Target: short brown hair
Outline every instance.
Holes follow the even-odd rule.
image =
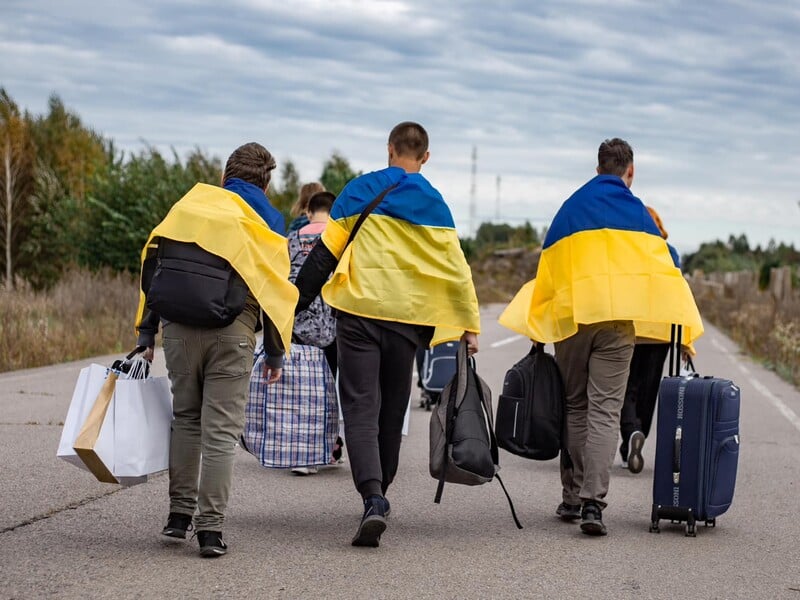
[[[226,163],[222,179],[223,183],[232,178],[239,178],[262,189],[266,189],[271,179],[271,171],[276,168],[276,163],[272,154],[263,146],[255,142],[251,142],[238,147],[230,156]]]
[[[392,145],[398,156],[412,157],[418,160],[422,160],[428,150],[429,140],[426,130],[418,123],[407,121],[399,124],[394,127],[390,133],[388,143]]]
[[[305,183],[300,189],[299,197],[290,209],[290,215],[296,217],[305,212],[308,208],[308,203],[310,198],[317,193],[325,191],[325,187],[319,182]]]
[[[630,145],[625,141],[619,138],[606,139],[600,146],[598,150],[598,170],[599,174],[623,176],[628,168],[633,162],[633,151]]]
[[[308,201],[307,209],[309,213],[315,213],[321,211],[329,213],[336,198],[334,194],[328,191],[322,191],[314,194]]]

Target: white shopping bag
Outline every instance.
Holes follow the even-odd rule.
[[[167,469],[169,465],[170,430],[172,418],[172,399],[168,377],[155,377],[144,379],[119,379],[116,383],[116,388],[113,402],[114,422],[114,459],[112,472],[117,478],[128,477],[141,477]]]
[[[172,399],[167,378],[126,379],[129,375],[115,372],[100,365],[94,364],[81,370],[65,422],[57,456],[93,473],[99,481],[129,485],[146,481],[148,475],[168,468],[170,429],[172,417]],[[137,376],[144,377],[147,371],[139,370]]]
[[[73,448],[76,439],[92,409],[99,394],[110,372],[107,367],[97,364],[93,364],[82,369],[79,375],[64,424],[57,453],[58,457],[84,470],[89,470]],[[105,464],[114,464],[114,448],[113,427],[106,426],[111,420],[112,416],[107,413],[94,447],[95,451]]]

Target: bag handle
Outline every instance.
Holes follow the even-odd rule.
[[[680,372],[681,339],[682,335],[682,325],[672,324],[670,337],[669,360],[668,374],[670,377],[679,376]]]
[[[351,231],[348,239],[345,248],[352,242],[364,221],[375,208],[381,203],[384,198],[390,191],[398,186],[400,182],[397,182],[382,191],[362,212],[359,216]]]

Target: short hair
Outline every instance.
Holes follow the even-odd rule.
[[[623,176],[628,168],[633,162],[633,151],[630,145],[626,141],[619,138],[607,139],[600,145],[598,151],[598,170],[599,174]]]
[[[301,186],[298,198],[290,209],[291,216],[296,217],[308,210],[308,203],[310,198],[317,193],[325,191],[325,187],[320,182],[311,182]]]
[[[329,213],[336,197],[334,194],[328,191],[323,191],[315,194],[308,200],[308,205],[307,209],[309,213],[314,213],[322,211]]]
[[[276,163],[272,154],[263,146],[255,142],[251,142],[238,147],[227,160],[223,174],[223,186],[230,178],[238,178],[254,185],[261,189],[266,189],[271,179],[271,171],[276,168]]]
[[[412,157],[418,160],[423,159],[428,149],[429,141],[428,135],[425,129],[417,123],[408,121],[399,124],[394,127],[390,133],[388,143],[392,145],[395,151],[399,156]]]

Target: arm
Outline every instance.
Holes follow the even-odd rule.
[[[473,332],[465,331],[461,338],[463,340],[467,342],[468,351],[468,355],[471,356],[478,352],[478,336]]]
[[[264,376],[268,384],[275,383],[281,376],[284,359],[285,351],[279,331],[266,314],[262,312],[263,321],[264,325],[263,340],[265,354],[264,369]]]
[[[300,292],[298,303],[295,310],[295,314],[307,309],[311,303],[319,294],[323,286],[338,263],[337,258],[320,240],[310,252],[298,274],[295,283]]]

